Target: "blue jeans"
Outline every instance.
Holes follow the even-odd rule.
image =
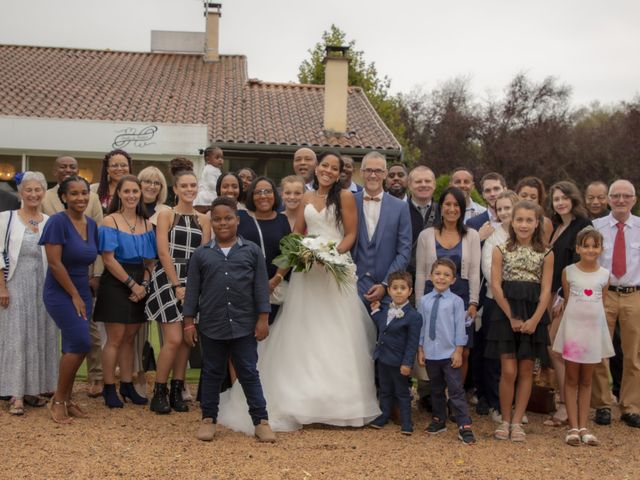
[[[380,408],[382,412],[381,416],[384,422],[388,421],[394,404],[394,400],[397,400],[400,412],[401,426],[403,431],[412,431],[411,406],[410,385],[407,377],[403,376],[400,372],[400,367],[387,365],[377,361],[377,367],[379,386],[379,398]]]
[[[202,377],[201,402],[202,418],[212,418],[216,423],[219,408],[220,390],[227,373],[228,360],[231,358],[237,374],[238,379],[246,397],[249,408],[249,412],[254,425],[258,425],[260,421],[268,419],[265,400],[257,368],[257,341],[253,335],[227,340],[214,340],[200,334],[199,338],[202,348]]]
[[[451,405],[456,422],[459,427],[471,424],[464,388],[462,383],[461,368],[453,368],[451,365],[451,359],[435,360],[430,360],[426,359],[426,369],[430,382],[433,411],[433,417],[440,422],[446,422],[447,418],[445,388],[447,389]]]

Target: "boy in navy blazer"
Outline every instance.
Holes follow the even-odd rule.
[[[395,399],[400,408],[401,434],[412,435],[413,427],[411,416],[411,403],[410,384],[408,380],[416,356],[422,322],[422,317],[411,305],[408,300],[412,292],[412,276],[405,271],[398,271],[390,274],[388,278],[388,293],[393,301],[389,305],[378,302],[373,303],[372,317],[378,329],[378,339],[374,353],[374,358],[377,362],[377,370],[379,385],[379,401],[382,414],[370,424],[374,428],[382,428],[389,420]]]

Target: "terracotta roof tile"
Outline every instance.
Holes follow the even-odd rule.
[[[148,122],[208,124],[210,140],[218,142],[296,146],[301,145],[352,148],[400,149],[398,143],[376,113],[360,88],[350,86],[348,100],[348,134],[339,137],[327,136],[323,130],[324,86],[311,85],[267,83],[247,78],[246,57],[239,55],[222,55],[219,63],[204,63],[200,55],[122,52],[23,46],[0,45],[0,115],[33,117]]]

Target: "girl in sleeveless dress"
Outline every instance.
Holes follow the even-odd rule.
[[[594,446],[599,444],[597,439],[587,428],[591,394],[591,381],[595,367],[604,358],[612,357],[614,353],[613,347],[606,320],[603,299],[608,287],[609,271],[599,266],[598,259],[603,249],[603,236],[590,225],[579,232],[576,241],[576,250],[581,259],[577,263],[567,266],[562,273],[562,282],[566,305],[552,349],[561,354],[565,362],[565,374],[564,385],[566,405],[570,428],[565,438],[566,443],[573,446],[583,443]]]
[[[503,440],[510,439],[515,442],[523,442],[526,436],[522,426],[522,419],[530,397],[533,381],[533,371],[535,360],[540,359],[543,365],[550,363],[547,348],[549,343],[547,306],[550,298],[553,267],[553,253],[544,240],[543,215],[540,206],[528,201],[520,201],[514,206],[508,241],[504,244],[494,247],[491,271],[491,284],[494,297],[497,304],[488,333],[485,354],[488,358],[496,358],[501,360],[501,373],[499,389],[502,422],[495,432],[495,438]],[[511,411],[515,395],[515,409]]]
[[[164,342],[159,354],[153,397],[150,404],[150,410],[160,414],[169,413],[172,408],[176,411],[185,412],[189,410],[182,397],[186,368],[191,350],[183,340],[182,307],[185,292],[188,263],[192,253],[197,247],[210,241],[211,231],[209,217],[196,211],[192,205],[198,193],[198,180],[192,171],[184,170],[176,173],[173,188],[177,201],[175,209],[160,212],[158,216],[156,238],[159,261],[156,265],[150,282],[149,295],[146,303],[145,312],[147,319],[159,322]],[[171,369],[173,374],[169,399],[167,399],[167,381]]]
[[[372,354],[375,341],[375,327],[358,296],[355,281],[348,291],[344,292],[322,266],[315,265],[308,273],[293,272],[285,300],[266,340],[260,344],[258,365],[266,398],[270,424],[275,431],[292,431],[312,423],[357,427],[363,426],[380,414],[376,395]],[[321,156],[316,171],[314,190],[304,194],[302,207],[294,228],[295,232],[321,236],[337,242],[339,252],[345,253],[349,251],[356,238],[357,222],[356,204],[352,194],[339,185],[339,176],[344,165],[338,154],[328,153]],[[217,422],[252,436],[254,428],[246,411],[246,404],[240,387],[236,384],[229,392],[225,392]]]

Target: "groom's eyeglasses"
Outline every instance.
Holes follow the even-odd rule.
[[[380,176],[384,174],[385,170],[383,169],[376,169],[366,168],[361,170],[365,175],[370,176],[375,174],[376,176]]]

